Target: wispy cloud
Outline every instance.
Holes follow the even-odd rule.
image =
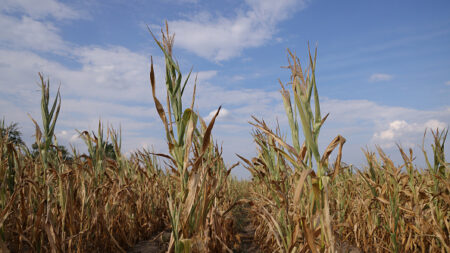
[[[447,84],[445,85],[450,86],[450,80],[444,83]]]
[[[72,48],[72,57],[82,66],[78,69],[71,69],[55,61],[50,60],[32,52],[12,50],[0,50],[0,73],[2,77],[1,85],[15,84],[1,91],[12,96],[29,97],[36,88],[36,79],[38,70],[49,75],[53,83],[61,83],[61,89],[72,97],[82,97],[86,99],[113,101],[119,103],[126,101],[141,102],[148,101],[148,81],[149,59],[140,53],[131,51],[122,47],[115,46],[106,48],[94,47]],[[158,80],[158,91],[161,95],[164,86],[163,81],[163,67],[159,64],[155,67]],[[154,57],[155,64],[160,63],[158,57]],[[116,92],[124,89],[128,92]]]
[[[59,52],[67,48],[64,42],[58,34],[58,29],[51,23],[35,20],[29,17],[25,16],[18,18],[0,13],[0,30],[2,31],[0,34],[0,45],[4,45],[10,48],[19,49],[23,49],[45,51]]]
[[[164,2],[170,3],[185,4],[195,4],[199,2],[199,0],[161,0]]]
[[[200,56],[213,61],[221,61],[229,59],[239,55],[243,49],[261,46],[274,36],[276,32],[276,25],[281,21],[287,18],[297,10],[305,8],[308,1],[304,0],[281,0],[277,1],[265,0],[246,0],[246,5],[247,11],[238,11],[235,16],[231,18],[213,15],[207,12],[203,12],[187,20],[170,20],[171,28],[175,33],[177,38],[177,42],[176,46],[186,49]]]
[[[26,15],[35,19],[39,19],[48,17],[52,17],[60,20],[63,19],[77,19],[82,17],[79,11],[77,11],[67,5],[56,0],[39,0],[39,2],[32,0],[2,0],[2,12],[16,12],[25,13]]]
[[[392,80],[393,76],[389,74],[381,73],[374,73],[376,74],[372,74],[369,78],[369,81],[372,82],[376,82],[387,81]]]
[[[443,130],[445,128],[449,126],[441,121],[435,119],[431,119],[423,123],[415,122],[409,123],[404,120],[396,120],[389,123],[387,129],[374,133],[373,137],[373,141],[377,143],[384,148],[388,148],[394,146],[397,142],[407,146],[412,147],[419,143],[417,139],[421,136],[426,129],[436,130],[437,129]]]
[[[242,75],[234,75],[232,78],[233,81],[240,81],[245,79],[246,78]]]
[[[206,71],[202,71],[194,73],[194,78],[196,77],[198,82],[210,80],[212,78],[216,76],[218,72],[215,70],[210,70]]]

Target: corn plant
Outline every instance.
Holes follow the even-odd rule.
[[[449,190],[448,177],[448,164],[442,156],[438,159],[442,162],[444,175],[438,179],[441,188],[438,194],[434,193],[436,178],[431,166],[427,171],[417,169],[412,163],[414,159],[413,152],[409,149],[409,155],[398,145],[399,151],[402,156],[404,163],[396,166],[393,161],[378,147],[379,160],[374,152],[365,151],[368,166],[354,176],[353,186],[361,189],[360,193],[347,196],[353,200],[347,208],[353,214],[347,217],[345,222],[348,226],[343,226],[343,233],[348,237],[353,237],[352,241],[365,251],[389,252],[434,251],[445,252],[449,250],[449,202],[447,198]],[[444,146],[443,139],[435,138],[434,147]],[[437,158],[441,153],[434,151]]]
[[[169,166],[172,172],[172,176],[176,181],[175,188],[171,189],[168,199],[169,209],[172,231],[168,252],[172,251],[179,252],[204,251],[209,248],[211,250],[218,247],[223,248],[228,248],[224,241],[217,242],[219,227],[217,220],[223,218],[218,209],[220,202],[218,195],[226,186],[227,178],[231,170],[225,167],[218,148],[213,145],[211,134],[216,119],[220,111],[220,106],[208,126],[193,109],[195,98],[195,88],[190,108],[183,109],[182,98],[190,75],[183,81],[182,75],[178,65],[173,58],[172,53],[174,35],[169,34],[168,26],[166,22],[166,32],[162,32],[162,42],[158,41],[149,29],[156,43],[164,53],[166,73],[165,77],[166,85],[167,104],[165,109],[157,97],[155,90],[156,84],[153,63],[151,64],[150,79],[155,106],[164,126],[169,151],[170,155],[161,155],[170,161]],[[200,124],[200,129],[196,126]]]
[[[59,144],[53,134],[60,105],[60,97],[58,92],[54,104],[49,108],[50,94],[49,81],[45,81],[40,74],[42,88],[41,107],[43,118],[42,128],[33,119],[36,129],[36,139],[39,149],[39,155],[35,158],[26,148],[11,142],[6,135],[0,136],[0,175],[2,179],[0,186],[0,251],[24,252],[89,252],[102,250],[123,252],[140,240],[147,239],[166,228],[168,224],[167,201],[166,201],[168,178],[162,171],[154,155],[147,153],[136,153],[127,158],[122,155],[120,149],[120,133],[110,128],[106,137],[103,136],[103,129],[99,123],[98,135],[83,132],[89,154],[78,155],[75,149],[72,160],[63,159],[62,154],[57,148]],[[114,147],[115,159],[106,157],[104,146],[110,137]],[[11,168],[15,173],[10,173]]]
[[[274,132],[268,127],[264,121],[254,118],[255,123],[250,123],[259,130],[254,133],[254,138],[259,148],[258,157],[254,158],[252,163],[245,159],[247,167],[255,178],[266,186],[257,197],[258,202],[268,203],[257,207],[262,210],[260,215],[269,228],[275,239],[278,251],[285,252],[299,252],[308,247],[313,253],[320,249],[329,248],[333,253],[335,245],[329,207],[329,183],[337,174],[340,168],[341,153],[345,139],[339,135],[329,145],[321,157],[318,146],[318,138],[320,130],[328,115],[321,117],[319,98],[315,78],[315,72],[317,49],[313,57],[309,53],[309,67],[304,73],[299,60],[292,52],[288,51],[289,68],[291,72],[291,83],[294,96],[294,104],[292,104],[290,93],[281,82],[281,92],[291,132],[292,146],[288,144],[280,135],[280,131]],[[329,171],[328,159],[331,153],[339,144],[339,152],[333,170]],[[299,119],[303,130],[304,142],[300,145],[299,124]],[[306,183],[309,195],[305,198],[300,197]],[[269,191],[271,198],[263,198],[264,191]],[[319,246],[316,242],[316,238],[320,235]],[[311,107],[313,97],[315,102]]]
[[[39,72],[39,76],[41,83],[41,109],[42,125],[44,132],[41,132],[41,129],[36,121],[30,116],[36,127],[36,132],[35,136],[41,158],[44,164],[44,170],[47,166],[47,162],[50,148],[53,142],[54,132],[61,105],[61,98],[59,90],[58,91],[51,107],[51,109],[49,108],[50,102],[50,82],[48,78],[45,82],[43,75]]]

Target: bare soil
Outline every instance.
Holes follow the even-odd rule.
[[[257,244],[254,243],[254,239],[255,229],[251,223],[249,216],[250,212],[246,206],[242,206],[233,211],[234,217],[234,226],[236,238],[236,242],[233,248],[233,252],[240,253],[248,253],[261,252],[258,248]],[[166,252],[170,238],[170,231],[164,231],[154,237],[150,240],[141,241],[126,252],[130,253],[159,253]]]

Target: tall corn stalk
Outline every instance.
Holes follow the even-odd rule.
[[[185,252],[223,249],[229,250],[225,242],[217,239],[220,229],[217,220],[224,218],[219,209],[220,203],[219,194],[225,187],[231,168],[227,169],[224,164],[218,148],[213,145],[211,134],[215,121],[220,111],[220,107],[208,125],[193,110],[195,98],[195,86],[190,108],[183,109],[182,98],[190,75],[183,81],[181,72],[172,55],[174,36],[169,34],[168,26],[166,22],[166,31],[162,33],[162,41],[158,41],[151,31],[149,30],[165,57],[166,79],[166,97],[167,103],[165,109],[157,97],[155,90],[156,86],[155,75],[152,61],[150,73],[150,79],[155,106],[164,126],[169,151],[170,155],[161,155],[170,160],[171,175],[175,180],[175,184],[168,197],[169,209],[172,231],[168,252]],[[196,126],[200,124],[200,129]]]
[[[42,171],[39,173],[43,175],[41,183],[46,186],[46,211],[45,230],[51,243],[52,252],[57,252],[56,239],[55,237],[54,226],[55,219],[52,215],[52,206],[54,203],[51,198],[52,192],[55,190],[53,185],[50,182],[51,170],[49,170],[50,149],[53,142],[55,128],[61,105],[61,98],[59,88],[50,110],[50,80],[45,81],[43,75],[39,73],[41,84],[41,113],[43,132],[41,130],[37,122],[30,116],[31,120],[34,122],[36,129],[35,137],[42,163]],[[64,206],[64,198],[62,194],[58,198],[60,206]],[[62,183],[59,177],[57,186],[60,191],[62,191]],[[61,166],[56,166],[58,173],[61,173]]]
[[[253,136],[259,148],[259,155],[250,162],[243,158],[254,178],[265,185],[256,196],[259,203],[266,203],[265,206],[258,205],[260,215],[274,235],[279,252],[299,252],[308,247],[312,252],[327,249],[331,252],[335,252],[335,244],[330,216],[329,199],[329,183],[339,173],[342,150],[345,139],[339,135],[333,140],[322,155],[319,153],[318,140],[320,130],[328,115],[322,118],[320,108],[319,97],[316,84],[315,73],[317,50],[314,55],[309,54],[309,67],[303,72],[299,59],[288,49],[288,58],[291,75],[291,82],[294,104],[292,102],[290,93],[281,82],[281,93],[291,132],[292,145],[287,144],[278,131],[274,132],[268,127],[264,121],[254,118],[255,123],[250,123],[258,129]],[[328,161],[331,153],[339,145],[339,151],[334,166],[330,166]],[[304,140],[301,145],[299,130],[299,119],[301,124]],[[271,199],[262,197],[266,191],[270,192]],[[302,191],[306,187],[308,196],[302,197]],[[315,241],[320,237],[319,244]]]

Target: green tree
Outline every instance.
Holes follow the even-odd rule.
[[[15,145],[25,145],[25,144],[22,138],[22,133],[20,132],[18,123],[14,122],[10,123],[10,125],[6,126],[5,124],[5,120],[3,119],[0,123],[0,138],[8,137],[8,141],[13,143]]]
[[[109,142],[107,142],[104,149],[105,156],[109,158],[114,160],[116,159],[116,155],[115,153],[113,144]],[[96,151],[96,147],[94,147],[94,154]]]
[[[4,119],[0,123],[0,148],[2,151],[2,157],[0,157],[2,161],[7,161],[7,169],[5,177],[5,182],[11,194],[14,190],[15,180],[16,170],[15,172],[16,161],[14,157],[14,153],[19,152],[20,148],[15,148],[18,146],[25,146],[24,140],[23,142],[22,138],[22,134],[19,130],[18,123],[14,123],[14,122],[7,126]]]
[[[57,147],[53,146],[50,147],[49,156],[55,156],[59,153],[57,152],[61,152],[62,158],[64,161],[68,161],[72,160],[72,156],[69,152],[66,147],[62,145],[58,145]],[[31,155],[35,158],[39,156],[39,151],[37,143],[33,143],[32,146]]]

